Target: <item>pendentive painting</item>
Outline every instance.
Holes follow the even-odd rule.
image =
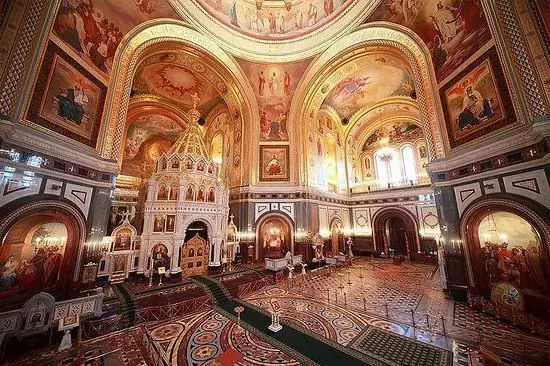
[[[369,22],[376,21],[388,21],[400,24],[409,28],[417,34],[426,44],[430,50],[438,82],[442,81],[451,73],[491,40],[491,35],[481,4],[480,0],[441,0],[405,1],[384,0],[368,20]]]
[[[240,63],[244,71],[248,76],[255,93],[259,108],[259,127],[260,141],[289,141],[289,132],[292,128],[288,119],[289,112],[294,92],[302,74],[310,61],[305,61],[289,64],[257,64],[241,61]]]
[[[516,120],[503,75],[496,54],[493,50],[472,64],[454,79],[440,91],[448,132],[450,145],[454,147],[496,130]]]
[[[179,18],[166,0],[141,0],[131,1],[109,0],[71,0],[61,2],[53,27],[53,34],[86,62],[105,74],[111,72],[114,56],[117,48],[125,34],[142,22],[156,18]]]
[[[70,59],[65,53],[51,42],[47,49],[28,113],[29,120],[61,134],[91,146],[95,147],[107,89],[87,71]]]
[[[260,181],[288,181],[290,177],[289,168],[289,149],[288,145],[277,146],[277,145],[264,145],[260,147]]]

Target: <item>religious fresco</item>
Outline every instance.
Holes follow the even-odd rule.
[[[290,177],[289,168],[289,149],[288,145],[276,146],[278,145],[262,145],[260,148],[260,181],[276,181],[283,182],[288,181]]]
[[[409,28],[421,37],[430,50],[438,82],[442,80],[460,66],[476,52],[491,40],[491,34],[479,0],[438,0],[406,1],[384,0],[367,22],[380,21],[388,21],[400,24]]]
[[[186,127],[183,127],[178,123],[167,117],[155,114],[140,116],[133,121],[128,122],[124,147],[124,152],[121,173],[127,175],[141,177],[142,175],[149,176],[153,170],[156,159],[164,152],[168,151]]]
[[[491,213],[482,220],[478,229],[478,235],[481,249],[484,255],[484,267],[491,285],[501,282],[507,282],[520,289],[525,289],[541,293],[547,293],[549,289],[547,279],[544,270],[544,261],[540,237],[536,230],[524,219],[514,214],[503,211]],[[519,293],[516,297],[508,296],[506,302],[512,305],[520,302]]]
[[[255,93],[258,104],[260,119],[259,123],[260,137],[260,141],[289,141],[289,132],[292,128],[288,120],[288,116],[295,89],[305,69],[308,65],[310,61],[304,61],[288,64],[260,64],[240,61],[240,64],[243,69],[244,73],[248,76]]]
[[[153,269],[158,270],[159,267],[163,267],[167,269],[171,268],[170,267],[170,258],[168,255],[168,251],[167,247],[163,244],[159,243],[153,247],[152,252]]]
[[[258,240],[262,250],[264,258],[280,258],[284,256],[287,251],[291,249],[291,231],[289,225],[283,220],[279,218],[269,218],[260,227]]]
[[[480,58],[464,70],[440,90],[440,95],[444,112],[449,140],[452,148],[515,122],[515,115],[503,74],[494,47],[485,56]]]
[[[408,71],[405,67],[402,62],[389,55],[385,55],[382,57],[376,57],[373,61],[347,77],[338,83],[329,93],[323,103],[334,108],[341,118],[349,117],[360,109],[386,98],[394,96],[410,96],[414,88],[414,83]]]
[[[69,0],[61,2],[53,27],[53,34],[57,37],[68,47],[75,52],[88,64],[105,74],[110,73],[115,53],[117,48],[125,34],[139,24],[151,19],[160,18],[179,18],[166,0],[133,0],[128,1],[106,0]]]
[[[395,123],[384,125],[373,132],[367,139],[363,147],[362,151],[373,149],[385,145],[397,145],[406,142],[411,142],[423,138],[423,133],[421,128],[414,124],[406,122],[398,122],[400,123]]]
[[[114,245],[114,249],[115,251],[122,250],[130,250],[131,248],[132,236],[132,231],[128,228],[123,228],[116,233]]]
[[[106,88],[94,77],[87,71],[70,59],[65,53],[52,43],[49,43],[35,88],[28,114],[30,120],[61,134],[91,146],[95,146],[106,94]]]
[[[196,93],[200,102],[197,108],[201,110],[209,110],[215,105],[223,101],[217,90],[200,74],[179,65],[161,62],[146,65],[139,68],[134,79],[133,90],[135,94],[154,94],[168,99],[172,101],[190,108],[193,104],[192,96]]]
[[[33,230],[23,237],[23,242],[6,241],[1,247],[0,256],[0,297],[4,291],[16,290],[21,291],[35,291],[55,287],[60,275],[60,269],[64,258],[67,236],[67,229],[63,223],[51,222],[37,225]]]
[[[212,16],[228,26],[250,36],[266,39],[292,39],[311,32],[323,26],[340,15],[352,1],[328,0],[317,0],[290,2],[286,5],[280,1],[265,0],[256,2],[243,0],[197,0]]]

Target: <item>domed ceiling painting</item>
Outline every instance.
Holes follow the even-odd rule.
[[[342,118],[348,118],[360,109],[366,107],[379,101],[394,96],[410,96],[414,88],[414,84],[409,72],[402,62],[390,55],[380,55],[378,56],[371,56],[365,61],[365,65],[358,70],[347,76],[332,88],[325,99],[323,105],[333,107]]]
[[[133,90],[134,94],[153,94],[166,99],[173,103],[186,108],[191,108],[193,104],[192,96],[196,93],[199,98],[199,103],[197,107],[203,116],[216,105],[224,102],[219,92],[224,92],[228,89],[221,80],[217,80],[215,75],[209,74],[205,66],[196,60],[188,59],[186,55],[171,52],[150,56],[140,65],[134,79]],[[208,80],[213,80],[215,86]]]
[[[155,161],[162,153],[168,151],[180,134],[186,127],[165,116],[157,114],[141,115],[132,121],[128,121],[122,166],[121,170],[122,174],[138,177],[145,176],[149,176]]]
[[[242,33],[258,38],[273,39],[286,39],[296,37],[311,32],[334,19],[353,1],[329,0],[290,1],[272,0],[255,1],[247,0],[197,0],[208,13],[223,23]]]
[[[491,40],[491,35],[479,0],[405,0],[401,1],[395,0],[383,0],[375,12],[369,18],[367,22],[380,21],[388,21],[400,24],[409,28],[419,35],[429,48],[438,80],[441,81],[451,74],[455,69],[467,60]]]

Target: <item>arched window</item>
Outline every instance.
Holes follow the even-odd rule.
[[[377,182],[380,187],[385,187],[389,185],[398,183],[401,179],[401,158],[398,150],[394,148],[384,148],[375,152],[375,162]]]
[[[403,165],[403,169],[407,182],[416,182],[417,179],[416,162],[414,150],[410,145],[406,145],[401,149],[402,155]]]

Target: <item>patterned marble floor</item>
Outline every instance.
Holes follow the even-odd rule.
[[[257,366],[266,365],[299,365],[300,363],[275,347],[264,341],[258,336],[239,326],[234,322],[213,310],[209,310],[204,312],[196,313],[168,323],[152,327],[147,330],[150,335],[151,342],[157,353],[161,357],[169,364],[176,365],[190,365],[194,366],[221,365]]]

